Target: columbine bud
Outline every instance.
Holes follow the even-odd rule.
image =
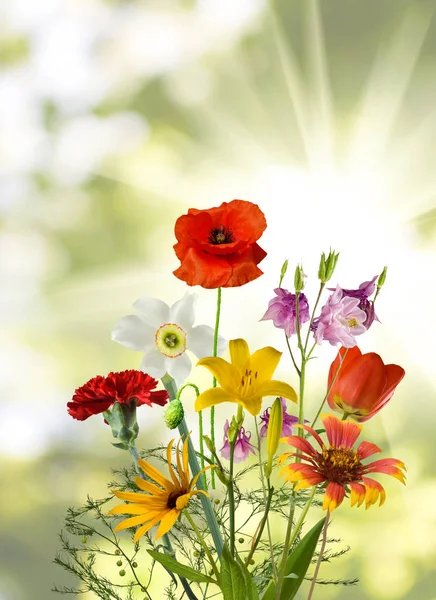
[[[377,288],[380,289],[384,284],[386,280],[387,268],[389,267],[385,266],[377,281]]]
[[[280,398],[277,397],[271,409],[269,420],[267,435],[267,442],[268,462],[265,470],[267,478],[271,477],[272,467],[272,462],[278,447],[279,441],[282,436],[283,420],[283,407]]]
[[[174,400],[169,403],[165,412],[164,417],[165,423],[170,430],[175,429],[180,424],[184,417],[184,411],[183,406],[180,400]]]
[[[236,441],[240,427],[240,425],[234,416],[233,418],[232,416],[232,420],[227,434],[229,443],[232,443]]]
[[[280,288],[285,275],[287,271],[288,265],[288,260],[286,259],[283,264],[281,270],[280,276],[279,287]]]
[[[300,293],[304,288],[304,273],[301,265],[297,265],[295,272],[294,279],[294,285],[296,293]]]
[[[330,250],[329,254],[326,259],[325,253],[322,253],[318,272],[318,276],[321,282],[324,283],[328,282],[331,278],[333,274],[336,267],[339,256],[339,253],[335,253],[334,251]]]

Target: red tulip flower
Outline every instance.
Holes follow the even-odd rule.
[[[264,274],[257,266],[266,256],[266,252],[256,243],[266,228],[266,220],[264,214],[256,204],[241,200],[234,200],[229,203],[224,202],[220,207],[203,210],[189,209],[187,214],[178,218],[175,225],[175,234],[178,241],[174,246],[175,253],[181,262],[180,267],[173,274],[191,286],[197,285],[211,289],[222,287],[240,287]]]
[[[406,373],[403,368],[394,364],[385,365],[379,355],[372,352],[363,355],[357,346],[356,346],[347,350],[343,347],[340,349],[338,355],[331,365],[328,378],[328,387],[330,391],[327,399],[330,407],[334,410],[340,411],[360,422],[368,420],[384,407],[391,398],[397,386]]]

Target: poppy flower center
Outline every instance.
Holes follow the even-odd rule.
[[[164,324],[156,331],[155,338],[156,344],[159,351],[166,356],[170,358],[175,358],[183,353],[186,349],[186,333],[182,328],[175,324]]]
[[[341,484],[346,484],[360,479],[363,473],[362,465],[356,451],[352,449],[340,447],[338,448],[333,446],[324,449],[318,460],[318,471],[324,476],[327,481],[333,482]]]
[[[174,491],[169,494],[167,502],[167,507],[173,509],[171,508],[176,508],[177,503],[177,499],[181,496],[182,496],[187,492],[183,490],[177,490],[179,491]]]
[[[228,244],[234,242],[234,236],[231,228],[221,225],[217,228],[212,228],[209,233],[208,242],[214,245]]]

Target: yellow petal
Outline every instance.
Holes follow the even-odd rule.
[[[138,528],[135,534],[134,538],[134,542],[136,542],[155,525],[161,520],[162,516],[165,513],[160,513],[156,516],[150,521],[141,527]]]
[[[172,480],[175,485],[179,487],[180,483],[173,468],[172,463],[172,448],[173,450],[174,439],[172,439],[169,443],[167,447],[167,457],[168,469]]]
[[[226,391],[222,388],[212,388],[198,395],[195,404],[195,409],[197,412],[215,405],[226,402],[238,402],[235,396],[231,395]]]
[[[247,410],[251,415],[256,416],[260,413],[262,406],[262,396],[251,396],[253,397],[237,399],[237,402]]]
[[[161,536],[165,534],[169,531],[176,521],[180,514],[180,511],[174,508],[173,508],[163,517],[156,533],[156,539],[160,538]]]
[[[164,487],[164,488],[171,491],[174,487],[173,483],[166,478],[154,467],[149,463],[140,458],[138,460],[138,464],[142,471],[147,475],[153,480]]]
[[[271,379],[279,363],[282,353],[273,348],[268,346],[258,350],[251,356],[251,363],[250,367],[253,372],[258,374],[256,380],[257,383],[262,383]]]
[[[142,515],[150,511],[148,506],[136,504],[123,504],[117,506],[110,510],[108,514],[112,515],[125,514]]]
[[[144,514],[141,514],[141,515],[129,518],[123,521],[116,526],[114,530],[115,532],[121,530],[139,525],[149,520],[149,516]]]
[[[238,371],[234,366],[223,359],[218,357],[207,357],[198,361],[197,366],[205,366],[217,380],[221,386],[229,391],[235,390],[240,383],[240,375]]]
[[[116,490],[111,490],[112,492],[117,498],[131,502],[138,503],[148,502],[151,496],[147,494],[136,493],[132,492],[124,492]]]
[[[167,497],[167,493],[161,488],[139,477],[135,477],[135,483],[140,489],[153,495],[154,499],[159,496]]]
[[[237,339],[229,341],[229,348],[231,360],[232,365],[241,373],[247,367],[250,360],[250,353],[249,348],[247,342],[243,339]]]
[[[284,382],[274,380],[270,380],[260,384],[256,389],[256,393],[262,397],[269,396],[281,396],[295,402],[298,402],[298,398],[296,393],[294,389],[288,384]]]

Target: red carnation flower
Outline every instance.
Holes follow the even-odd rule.
[[[264,214],[256,204],[241,200],[234,200],[229,203],[224,202],[220,207],[203,210],[189,209],[187,214],[178,218],[175,225],[175,234],[178,241],[173,247],[182,265],[173,273],[190,286],[199,285],[205,288],[232,287],[242,286],[264,274],[257,266],[265,257],[266,253],[256,242],[261,236],[266,227],[266,220]]]
[[[136,370],[126,370],[118,373],[110,372],[107,377],[98,375],[76,390],[71,402],[67,403],[68,412],[73,418],[83,421],[91,416],[105,411],[116,402],[129,405],[135,400],[136,406],[157,404],[162,406],[167,403],[169,396],[166,390],[151,391],[156,387],[158,381],[147,374]]]

